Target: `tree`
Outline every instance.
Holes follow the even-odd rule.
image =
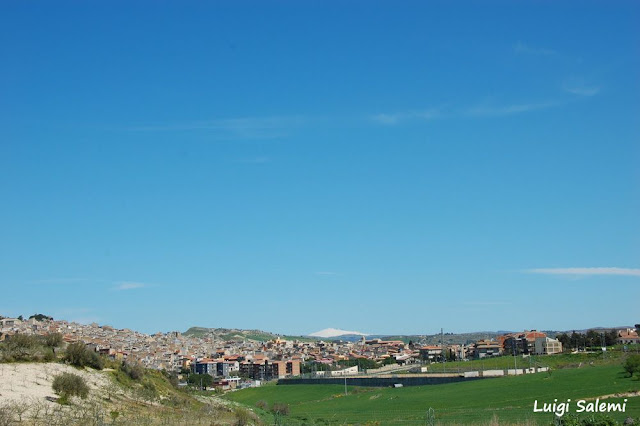
[[[203,388],[209,387],[213,385],[214,380],[212,376],[208,374],[192,374],[188,376],[187,382],[192,385]]]
[[[587,346],[592,347],[601,346],[601,337],[595,330],[591,329],[587,332],[586,336]]]
[[[571,346],[571,347],[575,349],[579,349],[580,335],[574,331],[573,331],[570,338]]]
[[[389,358],[385,358],[382,363],[384,365],[396,364],[396,359],[393,357],[387,357]]]
[[[562,344],[563,349],[566,350],[570,347],[570,337],[566,334],[568,333],[563,333],[555,337],[559,340]]]
[[[612,346],[616,344],[617,342],[618,337],[618,333],[616,329],[612,329],[605,333],[605,345],[608,346]]]
[[[100,370],[104,367],[104,361],[96,352],[91,350],[82,342],[78,342],[69,345],[66,350],[64,360],[70,364],[79,367],[88,366]]]
[[[640,355],[634,354],[628,357],[625,362],[623,366],[624,370],[628,373],[629,377],[633,377],[634,373],[635,374],[640,377]]]
[[[280,416],[285,416],[289,414],[290,410],[290,408],[288,404],[284,403],[274,403],[272,406],[271,411],[275,414],[282,415]]]
[[[52,348],[60,347],[62,345],[63,341],[63,336],[59,333],[49,333],[45,335],[42,338],[45,345],[46,346]]]
[[[66,403],[69,397],[76,396],[85,399],[89,393],[89,389],[84,379],[76,374],[69,373],[65,373],[55,376],[52,385],[53,391],[61,397],[61,403]]]
[[[38,321],[44,321],[42,320],[52,321],[53,319],[53,317],[38,313],[30,316],[29,319],[35,318]]]
[[[31,360],[39,354],[41,348],[37,338],[38,337],[24,334],[15,334],[6,340],[4,347],[5,357],[11,360],[22,361]]]

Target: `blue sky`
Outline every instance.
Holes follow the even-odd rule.
[[[47,313],[62,319],[99,322],[149,332],[187,329],[191,325],[264,329],[284,333],[309,333],[329,326],[372,333],[419,333],[511,329],[566,329],[638,323],[640,292],[640,61],[640,5],[636,2],[364,2],[33,2],[2,2],[0,10],[0,315]]]

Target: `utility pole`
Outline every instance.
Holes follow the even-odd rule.
[[[347,396],[347,380],[346,373],[344,377],[345,391],[345,396]]]

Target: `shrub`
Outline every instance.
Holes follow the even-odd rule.
[[[138,391],[139,396],[144,400],[153,401],[157,399],[159,395],[156,386],[150,381],[145,381],[142,386]]]
[[[144,374],[144,369],[141,364],[135,363],[131,363],[123,362],[121,369],[128,376],[133,380],[138,381],[143,378]]]
[[[640,355],[634,354],[628,357],[625,362],[623,366],[624,370],[628,373],[629,377],[633,377],[634,373],[640,376]]]
[[[52,348],[60,347],[61,346],[63,342],[63,338],[62,334],[58,333],[50,333],[43,336],[42,339],[45,345],[46,346]]]
[[[104,364],[103,360],[96,352],[89,349],[82,342],[78,342],[69,345],[66,350],[64,360],[70,364],[79,367],[83,367],[88,366],[100,370],[103,368]]]
[[[25,361],[37,359],[40,353],[41,348],[37,337],[35,336],[23,334],[16,334],[7,338],[7,339],[3,346],[4,358],[10,361]]]
[[[52,385],[53,391],[61,397],[62,403],[65,403],[69,397],[77,396],[83,399],[87,397],[89,390],[88,386],[83,378],[74,374],[65,372],[59,375],[55,376]]]
[[[249,424],[251,419],[251,417],[248,411],[242,408],[239,407],[234,410],[235,420],[235,425],[238,426],[245,426]]]
[[[263,400],[260,400],[255,403],[256,407],[266,411],[267,409],[268,411],[268,406],[267,402]]]
[[[290,408],[288,404],[284,403],[274,403],[271,409],[271,411],[275,414],[283,416],[287,416],[290,412]]]
[[[200,374],[194,373],[190,374],[187,380],[190,385],[197,387],[201,387],[201,386],[205,388],[209,387],[213,385],[214,380],[212,376],[208,374]]]

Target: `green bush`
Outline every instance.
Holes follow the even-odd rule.
[[[2,346],[2,358],[7,361],[30,361],[39,360],[41,357],[42,348],[40,344],[39,339],[35,336],[23,334],[15,334],[15,335],[8,337]]]
[[[640,377],[640,355],[636,354],[628,356],[623,366],[624,369],[631,378],[635,374]]]
[[[144,367],[137,363],[131,363],[123,362],[121,369],[124,373],[128,375],[132,380],[138,381],[143,378],[144,374]]]
[[[187,378],[187,382],[191,385],[197,387],[201,387],[205,388],[210,387],[213,385],[214,380],[212,376],[208,374],[201,374],[193,373]]]
[[[88,386],[83,378],[74,374],[65,372],[59,375],[55,376],[52,385],[53,391],[61,397],[61,403],[66,403],[70,397],[77,396],[83,399],[87,397],[89,392]]]
[[[141,389],[140,387],[137,392],[140,397],[145,400],[150,401],[154,401],[158,399],[159,395],[158,391],[155,385],[150,381],[147,380],[143,382]]]
[[[62,334],[58,333],[50,333],[43,336],[42,337],[43,342],[45,346],[52,348],[60,347],[61,346],[63,342],[63,338]]]
[[[64,360],[70,364],[79,367],[83,367],[88,366],[100,370],[104,368],[104,361],[96,352],[91,350],[82,342],[78,342],[69,345],[66,350]]]

